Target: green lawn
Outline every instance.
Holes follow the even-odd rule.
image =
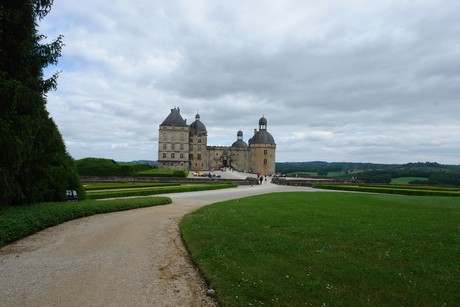
[[[397,195],[342,193],[298,193],[269,194],[224,202],[204,207],[184,218],[180,225],[184,240],[191,252],[192,259],[199,266],[208,282],[216,291],[217,298],[223,306],[271,305],[280,306],[321,305],[354,306],[452,306],[460,303],[460,201],[458,197],[403,196]]]
[[[314,188],[335,190],[364,192],[373,193],[379,193],[396,194],[418,196],[433,196],[460,197],[460,187],[429,186],[408,185],[386,184],[362,184],[358,185],[338,184],[323,184],[314,184],[313,186]]]
[[[426,177],[399,177],[397,178],[392,178],[391,183],[392,184],[408,184],[412,181],[416,180],[423,181],[428,181],[428,178]]]

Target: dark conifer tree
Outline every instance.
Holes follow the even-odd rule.
[[[0,205],[4,205],[65,200],[65,189],[76,189],[81,191],[81,185],[73,160],[66,150],[61,134],[46,109],[46,93],[56,88],[57,73],[47,80],[43,76],[43,69],[49,65],[57,63],[63,45],[61,35],[51,43],[43,43],[45,37],[37,32],[37,22],[46,16],[51,8],[53,0],[0,0],[0,168]]]

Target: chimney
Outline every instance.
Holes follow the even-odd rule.
[[[254,132],[254,136],[256,134],[257,130],[255,127]]]

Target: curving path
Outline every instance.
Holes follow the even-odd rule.
[[[94,216],[65,223],[45,230],[0,249],[0,306],[207,306],[214,305],[210,297],[206,296],[206,287],[195,267],[191,264],[179,234],[178,223],[182,216],[204,205],[225,200],[278,191],[315,191],[311,188],[278,186],[270,183],[259,186],[241,186],[235,189],[171,194],[165,195],[172,198],[173,203],[169,205],[146,208]]]

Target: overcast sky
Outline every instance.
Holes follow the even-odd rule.
[[[40,24],[39,31],[51,39],[62,33],[65,45],[59,64],[46,70],[47,75],[61,69],[57,91],[48,93],[48,109],[61,131],[69,152],[74,158],[97,157],[126,161],[143,159],[158,160],[158,127],[174,107],[179,107],[188,124],[192,123],[198,111],[208,131],[208,145],[231,145],[236,139],[237,131],[242,129],[246,143],[262,115],[268,119],[267,129],[273,136],[277,145],[276,162],[303,161],[398,163],[431,161],[446,164],[460,164],[460,1],[397,0],[344,1],[312,0],[286,1],[228,1],[82,0],[76,1],[56,0],[50,13]]]

